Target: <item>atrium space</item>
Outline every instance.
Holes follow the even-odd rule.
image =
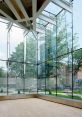
[[[82,0],[0,0],[0,113],[1,113],[0,117],[58,117],[68,117],[72,116],[77,117],[82,117],[82,59],[82,17],[81,13],[82,9]],[[10,110],[9,114],[6,113]],[[16,111],[17,115],[14,115]],[[17,111],[15,108],[16,105]],[[34,115],[31,114],[34,112]],[[12,111],[11,106],[13,109]]]

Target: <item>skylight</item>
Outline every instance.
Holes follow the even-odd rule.
[[[55,15],[59,13],[62,9],[58,6],[51,2],[50,2],[46,8],[44,10],[49,12]]]

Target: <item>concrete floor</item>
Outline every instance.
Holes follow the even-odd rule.
[[[0,117],[82,117],[82,110],[80,109],[75,108],[64,105],[51,102],[39,99],[33,98],[29,98],[31,99],[24,99],[14,100],[0,101]]]

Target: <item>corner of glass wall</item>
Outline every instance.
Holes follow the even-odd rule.
[[[24,70],[25,74],[25,94],[31,94],[32,92],[32,94],[37,92],[37,34],[34,33],[36,32],[30,31],[25,37],[25,41],[24,46],[25,44],[24,49],[24,54],[25,58],[24,62],[25,62],[24,68],[25,72]]]

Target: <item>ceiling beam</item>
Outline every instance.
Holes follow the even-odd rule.
[[[37,6],[37,0],[32,0],[32,10],[33,22],[33,29],[35,32],[36,28],[36,18]]]
[[[21,0],[16,0],[17,3],[23,14],[26,20],[29,20],[29,17],[22,3],[21,4]]]
[[[20,22],[27,21],[25,22],[33,20],[33,17],[30,17],[28,21],[26,18],[18,20],[15,21]]]
[[[15,23],[24,29],[29,30],[26,28],[22,25],[14,20],[8,15],[3,11],[0,9],[0,13],[5,16],[8,20],[14,23]]]
[[[5,0],[6,3],[11,10],[18,20],[21,19],[19,15],[14,7],[10,1],[11,0]]]
[[[67,11],[72,13],[73,12],[73,8],[71,4],[63,0],[62,1],[60,0],[52,0],[53,3],[62,8],[66,10],[67,10]]]
[[[7,20],[13,21],[13,19],[2,10],[0,8],[0,13],[6,17],[7,18],[9,19]]]
[[[38,17],[41,13],[46,7],[49,3],[51,0],[45,0],[45,1],[39,10],[36,15],[36,18],[38,18]]]

